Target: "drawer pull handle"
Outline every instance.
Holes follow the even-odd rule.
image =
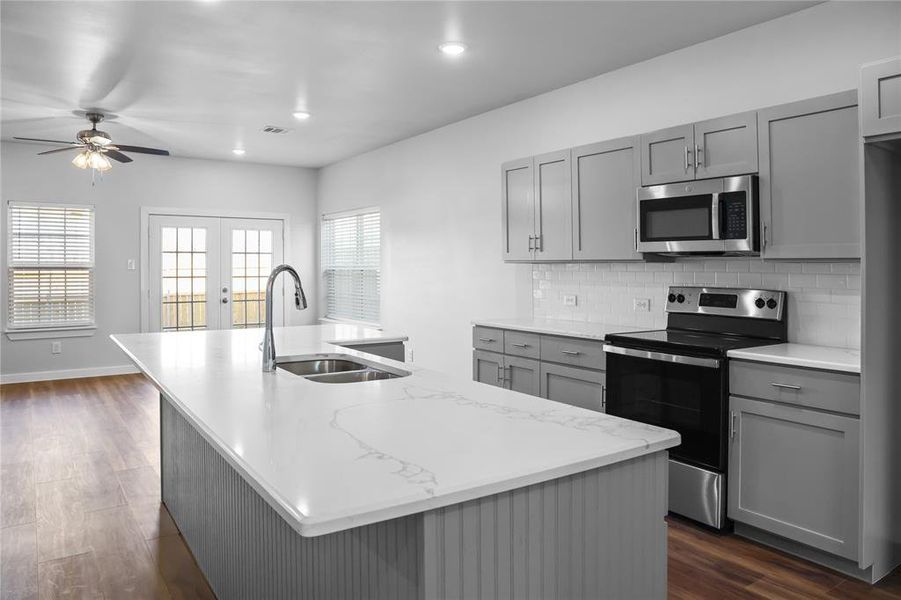
[[[565,350],[561,350],[561,353],[567,355],[573,356],[577,356],[581,354],[581,352],[579,351]]]
[[[799,391],[803,388],[801,386],[788,384],[778,383],[772,382],[771,384],[773,387],[792,390]]]
[[[523,343],[511,343],[511,347],[512,346],[520,348],[525,348],[529,347],[529,344]]]
[[[479,341],[484,342],[494,342],[495,340],[494,338],[478,337]]]

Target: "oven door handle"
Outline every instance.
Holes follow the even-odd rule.
[[[719,368],[721,364],[721,360],[717,359],[696,357],[657,352],[647,351],[616,346],[609,344],[603,344],[603,350],[608,353],[617,354],[637,358],[695,366],[706,368]]]

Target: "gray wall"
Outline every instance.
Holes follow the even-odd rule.
[[[860,64],[897,54],[901,34],[901,3],[830,2],[566,87],[483,114],[324,168],[320,177],[318,204],[323,212],[373,205],[382,206],[385,251],[383,299],[383,325],[410,334],[415,362],[467,377],[471,368],[469,323],[473,318],[531,315],[532,268],[501,263],[500,163],[516,158],[856,88]]]
[[[62,339],[63,354],[51,355],[49,339],[12,341],[5,335],[0,336],[0,375],[74,369],[89,369],[127,365],[129,360],[108,339],[109,334],[140,331],[140,271],[127,271],[126,260],[140,258],[140,210],[141,206],[240,210],[285,213],[290,214],[290,253],[286,259],[298,268],[310,298],[316,298],[318,286],[316,232],[318,221],[315,201],[316,171],[308,169],[169,157],[138,156],[128,165],[117,165],[92,187],[90,174],[68,164],[72,157],[67,154],[35,156],[47,146],[5,142],[0,145],[1,193],[3,202],[0,225],[4,240],[0,247],[0,260],[3,266],[0,278],[0,322],[5,331],[7,302],[6,236],[7,202],[11,200],[89,204],[95,205],[95,282],[97,330],[94,336]],[[288,311],[289,324],[313,323],[317,316],[315,309],[302,312]]]

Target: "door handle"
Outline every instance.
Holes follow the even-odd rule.
[[[577,356],[581,354],[581,352],[580,351],[562,350],[561,349],[561,353],[567,355],[573,356]]]
[[[523,343],[511,343],[511,346],[521,348],[525,348],[529,347],[529,344]]]
[[[695,167],[697,168],[706,167],[706,157],[703,148],[695,143],[694,149],[695,153]],[[702,155],[704,156],[704,160],[702,160]]]
[[[602,386],[601,403],[601,408],[605,410],[606,404],[606,385]]]
[[[684,148],[684,170],[687,174],[691,165],[690,160],[691,150],[687,144]]]
[[[530,235],[529,238],[529,246],[528,248],[530,252],[535,250],[534,244],[535,236]]]
[[[489,343],[493,342],[496,340],[494,338],[478,337],[479,341]]]
[[[734,439],[736,432],[736,413],[733,411],[731,411],[730,420],[730,439]]]

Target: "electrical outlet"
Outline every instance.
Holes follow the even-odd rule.
[[[633,298],[633,310],[636,312],[650,312],[650,298]]]
[[[128,259],[127,262],[127,269],[132,271],[136,269],[136,263],[135,259]]]
[[[412,345],[408,344],[405,349],[405,362],[412,363],[414,362],[414,355]]]
[[[577,295],[563,295],[562,298],[564,306],[577,306]]]
[[[61,341],[54,341],[52,342],[51,343],[51,353],[54,354],[60,354],[62,351]]]

